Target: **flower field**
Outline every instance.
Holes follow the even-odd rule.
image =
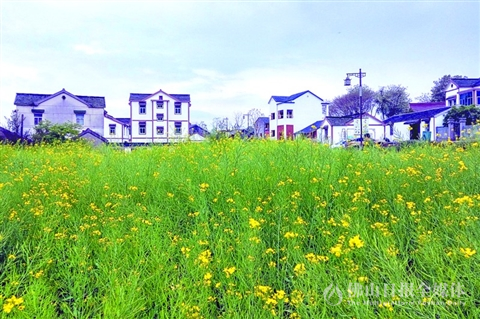
[[[289,141],[244,141],[234,139],[195,144],[189,143],[166,147],[139,148],[130,153],[106,147],[97,149],[81,144],[30,147],[0,146],[0,318],[367,318],[480,318],[479,278],[480,216],[480,146],[475,142],[460,148],[452,144],[415,146],[400,150],[367,148],[362,151],[330,148],[303,140]]]

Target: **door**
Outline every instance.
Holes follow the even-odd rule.
[[[285,138],[284,137],[284,126],[282,125],[278,125],[277,128],[277,140]]]
[[[286,135],[287,139],[293,139],[293,129],[294,131],[293,125],[286,125]]]

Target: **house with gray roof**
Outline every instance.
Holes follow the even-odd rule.
[[[465,105],[463,106],[475,105],[480,106],[480,78],[452,78],[447,86],[446,91],[446,106]]]
[[[82,130],[89,129],[103,136],[104,132],[104,120],[105,98],[98,96],[75,95],[64,89],[52,94],[22,93],[17,93],[14,102],[18,115],[23,118],[23,131],[33,133],[34,127],[42,121],[47,120],[53,123],[61,123],[70,122],[79,124]]]
[[[191,102],[189,94],[171,94],[160,90],[154,93],[131,93],[129,99],[130,115],[131,142],[137,144],[160,143],[169,143],[183,141],[187,139],[189,135]]]
[[[354,115],[340,116],[327,116],[322,120],[314,122],[300,130],[294,133],[296,137],[301,135],[319,142],[332,145],[341,142],[360,137],[360,114],[352,114]],[[379,119],[368,113],[363,113],[362,116],[363,130],[363,134],[369,134],[371,138],[379,140],[385,138],[385,124]]]
[[[311,124],[312,119],[323,119],[328,114],[327,105],[324,100],[309,90],[304,91],[287,96],[281,96],[277,95],[271,96],[268,102],[270,111],[269,134],[271,139],[293,138],[295,132]]]

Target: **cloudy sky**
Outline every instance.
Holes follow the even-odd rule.
[[[15,93],[54,93],[64,88],[74,94],[106,97],[107,111],[114,116],[128,116],[128,93],[152,93],[161,89],[167,93],[191,94],[192,123],[202,121],[210,125],[214,117],[233,117],[234,113],[256,108],[268,112],[267,103],[271,95],[290,95],[308,89],[327,101],[346,92],[343,82],[347,72],[357,72],[360,67],[367,75],[362,82],[373,89],[392,84],[404,85],[413,100],[422,93],[430,91],[434,81],[446,74],[480,77],[480,1],[193,1],[3,1],[1,5],[0,100],[1,123],[14,107]]]

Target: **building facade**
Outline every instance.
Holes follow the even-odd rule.
[[[47,120],[55,124],[68,122],[80,124],[82,130],[89,129],[101,135],[104,135],[104,120],[105,98],[97,96],[91,96],[75,95],[63,89],[61,91],[51,94],[17,93],[14,104],[18,115],[23,123],[23,131],[33,133],[34,127],[42,121]]]
[[[447,86],[446,93],[446,106],[465,105],[463,106],[475,105],[480,106],[480,78],[452,78]]]
[[[153,94],[131,93],[129,101],[130,113],[131,142],[140,144],[151,143],[169,143],[187,140],[189,132],[190,114],[190,105],[191,107],[190,95],[186,94],[169,94],[161,90]]]
[[[306,127],[307,126],[312,123],[312,118],[316,119],[323,120],[328,113],[328,107],[320,97],[307,90],[303,92],[298,93],[288,96],[272,96],[268,102],[269,106],[270,119],[269,128],[270,138],[272,139],[293,138],[295,132]]]

